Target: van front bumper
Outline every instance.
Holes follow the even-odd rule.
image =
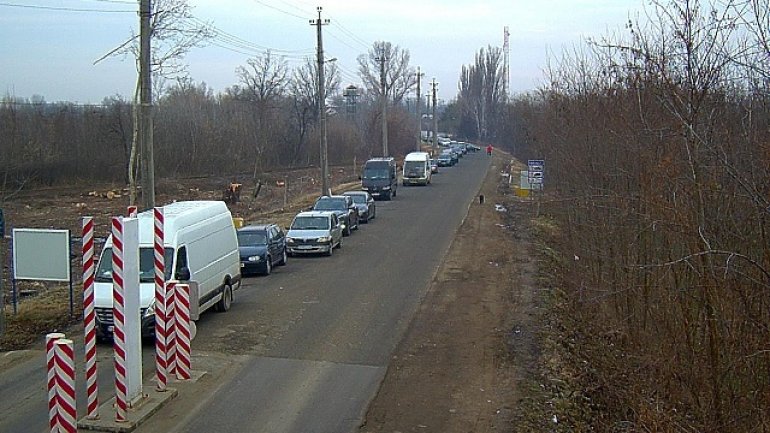
[[[97,337],[101,339],[109,339],[113,338],[114,330],[114,321],[112,309],[102,308],[96,308],[96,324],[95,329]],[[142,309],[140,314],[141,320],[140,326],[142,338],[154,338],[155,334],[155,314],[143,318],[145,309]]]

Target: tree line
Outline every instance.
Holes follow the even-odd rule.
[[[477,92],[469,105],[461,92],[455,112],[461,114],[457,130],[494,137],[521,159],[546,159],[545,192],[540,199],[544,214],[558,223],[558,248],[562,255],[559,291],[565,295],[576,328],[568,330],[576,349],[576,363],[586,360],[584,397],[606,414],[593,420],[596,431],[715,432],[770,432],[770,137],[770,7],[767,2],[751,0],[698,1],[694,0],[651,1],[643,20],[629,20],[622,34],[589,40],[563,53],[547,70],[545,84],[534,93],[516,96],[491,110],[483,108],[493,91]],[[477,60],[464,74],[460,85],[486,80],[487,62]],[[485,116],[490,127],[479,126]]]
[[[318,102],[317,63],[311,59],[292,70],[285,59],[269,52],[249,59],[235,71],[239,81],[218,94],[206,85],[183,76],[165,80],[154,105],[154,151],[157,176],[231,175],[248,173],[257,178],[265,170],[317,165],[319,160]],[[6,196],[18,189],[33,183],[51,184],[79,179],[128,182],[135,122],[133,102],[120,96],[107,97],[99,104],[48,103],[41,97],[22,99],[7,96],[0,101],[0,188]],[[369,52],[359,57],[359,73],[365,85],[356,91],[354,98],[342,96],[340,72],[333,61],[325,64],[329,154],[330,164],[347,164],[381,154],[380,82],[371,78],[379,75],[379,63],[374,60],[382,55],[389,59],[386,70],[386,94],[388,101],[389,150],[397,155],[414,148],[417,126],[402,99],[417,83],[408,51],[387,42],[375,42]]]

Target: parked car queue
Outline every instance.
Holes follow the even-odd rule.
[[[291,256],[306,255],[333,255],[334,251],[342,247],[343,239],[375,219],[377,215],[375,196],[383,200],[391,200],[396,195],[398,176],[394,158],[373,158],[364,165],[361,190],[351,190],[338,195],[327,195],[319,197],[311,208],[296,214],[286,232],[278,224],[272,223],[245,226],[237,230],[241,268],[242,275],[247,276],[256,274],[269,275],[276,266],[285,266]],[[432,175],[439,172],[439,167],[450,167],[457,164],[462,155],[482,149],[469,143],[449,142],[435,158],[424,152],[414,152],[406,156],[402,177],[402,185],[419,184],[428,185]]]

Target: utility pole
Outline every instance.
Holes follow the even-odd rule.
[[[421,79],[424,74],[420,72],[420,68],[418,65],[417,72],[417,87],[416,91],[417,93],[416,112],[417,116],[417,134],[416,151],[420,152],[421,148],[421,139],[422,121],[421,112],[422,114],[421,103]]]
[[[436,113],[437,97],[437,87],[438,83],[436,82],[434,77],[431,84],[432,88],[432,99],[433,103],[432,107],[433,125],[433,132],[434,142],[433,144],[436,148],[438,145],[438,138],[437,134],[438,130]]]
[[[155,205],[154,157],[152,107],[151,64],[151,15],[152,11],[151,0],[140,0],[140,117],[140,129],[141,169],[142,201],[143,209],[152,209]]]
[[[509,55],[510,49],[509,38],[510,34],[508,26],[504,26],[504,43],[503,47],[504,57],[504,68],[503,91],[504,97],[506,101],[508,100],[510,75],[509,68]]]
[[[322,195],[330,195],[329,182],[328,155],[326,113],[325,95],[324,60],[322,36],[322,26],[327,24],[331,21],[321,19],[322,6],[317,7],[318,16],[318,20],[310,20],[310,24],[317,26],[317,55],[318,77],[318,104],[320,123],[320,155]]]
[[[375,58],[380,64],[380,78],[382,113],[382,135],[383,157],[389,156],[388,149],[387,110],[387,91],[386,84],[385,63],[387,60],[383,53],[381,56]]]

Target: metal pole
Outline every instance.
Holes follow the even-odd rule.
[[[424,74],[420,72],[420,67],[418,67],[417,72],[417,99],[416,106],[417,128],[417,132],[416,151],[420,152],[421,148],[421,131],[422,127],[421,116],[421,78]]]
[[[436,113],[437,97],[436,89],[437,85],[434,77],[432,83],[432,96],[433,104],[432,108],[433,124],[433,135],[434,139],[433,146],[438,147],[438,138],[437,134],[438,130]]]
[[[383,52],[383,56],[376,58],[380,63],[380,76],[381,94],[382,116],[382,136],[383,156],[385,157],[389,156],[388,143],[387,107],[387,93],[386,82],[385,65],[386,59]]]
[[[140,0],[140,110],[140,128],[142,164],[141,168],[142,178],[142,202],[145,210],[155,207],[155,195],[153,143],[152,104],[151,69],[151,17],[152,11],[151,0]]]
[[[324,60],[322,34],[322,25],[327,24],[329,20],[323,21],[321,18],[322,7],[317,7],[318,16],[318,20],[311,20],[311,25],[315,24],[317,28],[317,55],[318,77],[318,100],[320,127],[320,155],[322,195],[330,194],[329,186],[328,155],[327,130],[325,96]]]

